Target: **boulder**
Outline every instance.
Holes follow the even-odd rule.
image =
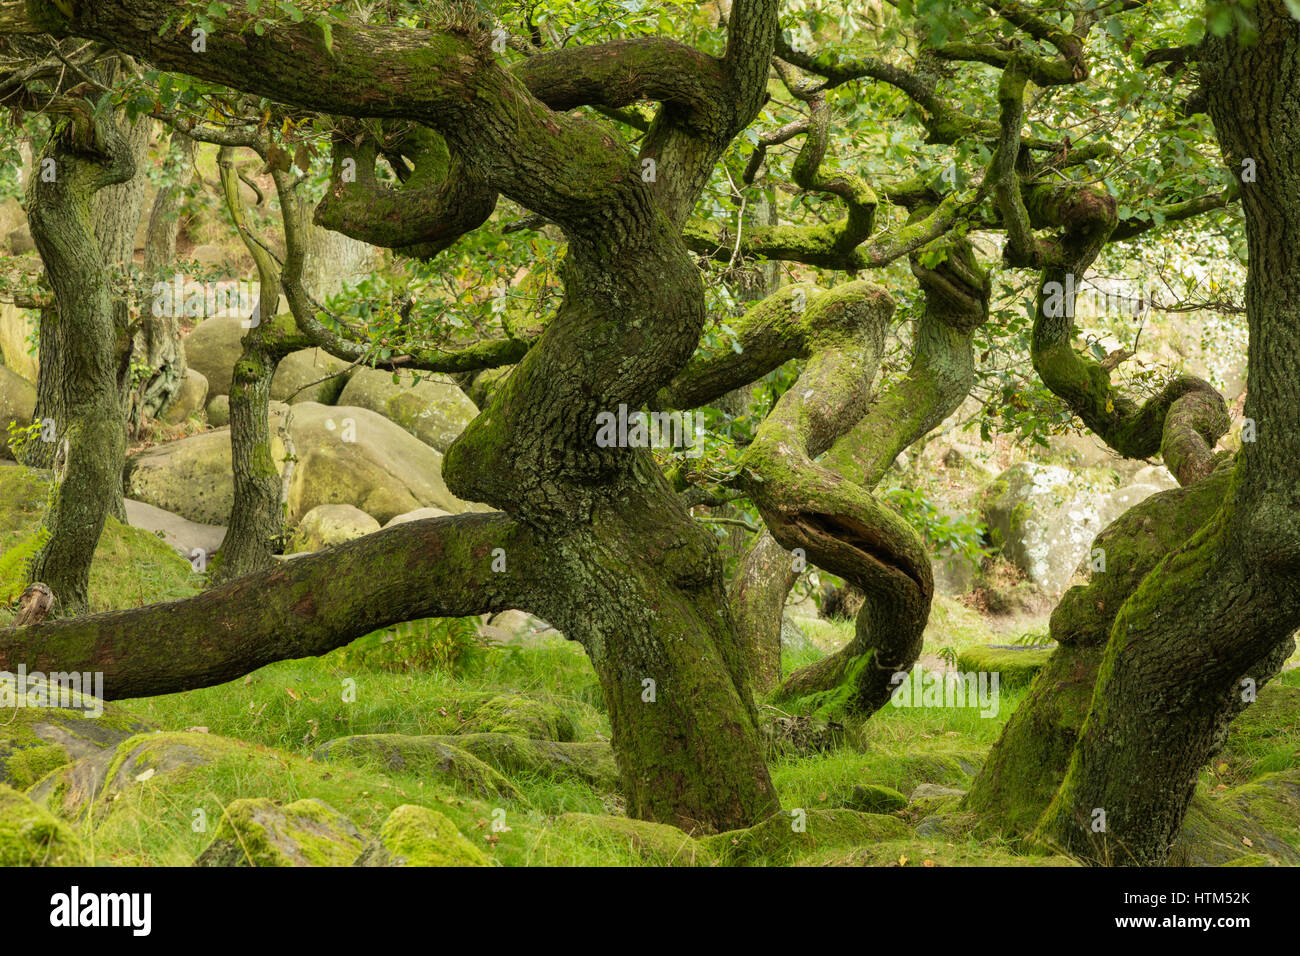
[[[36,402],[36,390],[33,385],[5,366],[0,366],[0,459],[12,459],[13,455],[8,446],[8,427],[11,422],[25,427],[31,423]]]
[[[197,523],[143,502],[128,499],[124,502],[128,523],[133,527],[144,529],[156,535],[188,560],[196,549],[210,556],[219,549],[224,539],[226,530],[224,526]]]
[[[448,516],[449,512],[436,508],[422,508],[394,516],[382,526],[386,528],[411,521]]]
[[[394,809],[382,826],[377,839],[370,844],[356,861],[356,866],[371,867],[416,866],[492,866],[490,858],[466,838],[446,816],[427,807],[405,804]]]
[[[228,425],[230,420],[229,395],[224,394],[211,397],[206,406],[207,421],[211,426],[218,427]]]
[[[184,338],[184,347],[188,366],[204,376],[208,384],[208,394],[210,399],[216,396],[229,394],[234,367],[242,352],[241,340],[248,330],[237,317],[217,316],[203,320]]]
[[[34,385],[37,381],[39,366],[38,350],[36,346],[38,312],[19,308],[7,303],[0,303],[0,358],[10,371]]]
[[[1094,537],[1119,515],[1159,490],[1155,485],[1133,484],[1116,489],[1112,474],[1107,488],[1107,478],[1090,479],[1061,467],[1021,462],[1004,471],[984,492],[980,509],[994,544],[1032,582],[1050,594],[1059,594],[1069,583],[1077,568],[1092,558],[1091,549]]]
[[[365,848],[366,838],[351,821],[319,799],[303,799],[282,807],[265,798],[235,800],[226,807],[212,841],[194,863],[199,866],[244,866],[275,867],[316,866],[349,866]]]
[[[338,398],[341,404],[367,408],[386,417],[439,452],[443,452],[478,413],[478,409],[459,387],[446,378],[425,373],[400,372],[394,382],[394,373],[370,368],[357,369]]]
[[[25,224],[10,230],[6,235],[6,242],[8,250],[14,255],[22,255],[36,252],[36,246],[28,228]]]
[[[352,504],[381,523],[420,507],[435,507],[456,514],[470,507],[450,493],[441,477],[442,456],[378,414],[357,407],[332,407],[309,402],[293,406],[290,431],[297,459],[289,489],[288,519],[296,523],[319,504]],[[229,428],[221,428],[142,451],[128,461],[126,471],[127,495],[202,524],[225,524],[234,501]],[[272,457],[282,471],[286,455],[278,433],[288,406],[276,402],[271,409]]]
[[[175,425],[193,417],[197,418],[204,411],[208,396],[208,380],[195,369],[187,367],[179,390],[162,417],[165,423]]]
[[[374,518],[350,504],[318,505],[304,515],[293,535],[288,553],[301,553],[319,551],[380,530],[380,525]]]
[[[350,368],[349,364],[317,348],[294,351],[279,362],[272,380],[271,389],[271,399],[290,403],[315,402],[330,405],[337,401],[347,381],[345,373]]]

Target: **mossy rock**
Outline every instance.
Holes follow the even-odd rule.
[[[7,784],[19,790],[26,790],[58,768],[96,754],[111,754],[122,741],[150,728],[115,705],[103,703],[92,697],[70,691],[66,702],[73,708],[16,706],[0,706],[0,784]],[[0,689],[0,701],[6,701],[6,686],[11,697],[14,693],[13,677],[8,677]],[[41,682],[47,699],[59,691],[47,682]]]
[[[1265,775],[1241,786],[1210,794],[1200,791],[1192,799],[1180,833],[1170,852],[1170,865],[1222,865],[1248,854],[1265,856],[1275,865],[1300,865],[1300,770],[1290,770]]]
[[[856,812],[848,809],[814,809],[782,812],[750,828],[727,832],[703,838],[700,842],[726,865],[784,865],[807,853],[837,846],[846,847],[909,836],[911,832],[901,821],[892,816]]]
[[[196,861],[197,866],[245,866],[276,867],[312,866],[346,866],[355,861],[366,845],[366,838],[351,821],[321,800],[303,799],[281,808],[268,798],[237,800],[227,806],[212,842]]]
[[[556,826],[582,832],[600,839],[608,839],[626,844],[648,863],[665,866],[704,866],[717,864],[718,858],[716,850],[693,838],[681,830],[670,825],[617,816],[582,813],[565,813],[556,819]]]
[[[87,854],[74,832],[47,811],[10,787],[0,784],[0,867],[61,866],[83,866],[88,864]]]
[[[403,805],[394,809],[382,826],[377,839],[368,845],[356,862],[357,866],[372,867],[415,866],[438,867],[471,866],[492,866],[492,861],[484,852],[469,841],[446,816],[429,808],[413,805]]]
[[[582,742],[567,742],[533,739],[503,733],[472,733],[429,738],[468,752],[503,773],[535,775],[552,779],[577,779],[603,790],[614,790],[619,785],[619,774],[611,744],[602,741]]]
[[[889,787],[871,784],[854,786],[851,795],[842,802],[844,808],[866,813],[883,814],[891,813],[907,806],[908,800],[903,794]]]
[[[133,736],[122,741],[115,750],[104,750],[78,760],[45,777],[29,791],[30,797],[65,819],[80,819],[94,806],[101,814],[109,812],[118,796],[146,784],[155,789],[165,788],[176,778],[182,778],[192,769],[205,766],[224,756],[251,749],[249,745],[214,735],[198,733],[152,733]]]
[[[329,741],[315,750],[314,759],[325,761],[347,759],[362,763],[377,763],[384,771],[433,776],[455,788],[486,798],[522,799],[520,792],[507,778],[474,755],[435,736],[415,736],[399,734],[349,735]]]
[[[482,694],[458,699],[456,705],[465,715],[465,719],[456,732],[461,734],[478,733],[502,733],[543,740],[574,741],[576,734],[572,719],[566,710],[555,704],[520,695],[504,695]]]
[[[999,688],[1010,688],[1027,686],[1045,665],[1054,651],[1055,647],[1019,647],[986,645],[969,647],[958,653],[957,670],[963,673],[999,673]]]

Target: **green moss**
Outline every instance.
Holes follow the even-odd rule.
[[[1046,664],[1053,651],[1049,648],[983,647],[969,647],[959,653],[957,659],[957,669],[965,673],[974,672],[999,673],[999,688],[1027,686]]]
[[[9,758],[5,770],[13,784],[20,790],[26,789],[57,768],[70,762],[67,754],[63,748],[55,744],[49,744],[19,750]]]
[[[1227,865],[1248,852],[1266,857],[1274,864],[1300,865],[1300,770],[1290,770],[1263,776],[1244,785],[1215,793],[1198,792],[1191,802],[1179,836],[1170,852],[1170,865]]]
[[[463,836],[446,816],[432,809],[408,804],[395,808],[381,828],[378,839],[357,862],[363,866],[492,866],[490,858]]]
[[[844,804],[845,808],[867,813],[884,814],[899,810],[907,806],[907,798],[896,790],[880,785],[868,784],[855,786],[852,793]]]
[[[199,866],[348,866],[356,860],[365,846],[364,837],[351,821],[320,800],[310,799],[300,800],[281,808],[268,798],[237,800],[226,807],[212,842],[196,861]]]
[[[21,866],[83,866],[88,862],[84,849],[72,830],[42,808],[8,786],[0,784],[0,867]]]

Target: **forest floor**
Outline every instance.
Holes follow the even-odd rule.
[[[24,794],[56,819],[80,859],[99,865],[186,865],[213,858],[211,847],[243,832],[235,823],[318,799],[343,818],[314,848],[301,833],[289,837],[289,856],[348,865],[368,842],[392,838],[398,807],[434,809],[461,834],[432,860],[520,865],[1067,865],[1068,859],[1025,852],[957,807],[1026,689],[1020,680],[1001,686],[995,714],[975,700],[964,706],[886,707],[868,720],[807,741],[770,739],[769,767],[784,813],[748,830],[694,839],[676,829],[627,819],[609,744],[610,726],[595,675],[581,647],[554,634],[507,646],[481,644],[472,623],[414,622],[388,629],[320,658],[280,662],[223,686],[108,705],[101,749],[55,746],[37,732],[50,713],[18,709],[0,717],[0,782]],[[1268,687],[1270,707],[1252,708],[1198,788],[1207,807],[1241,806],[1250,826],[1202,814],[1202,827],[1214,848],[1203,862],[1296,863],[1300,853],[1300,670],[1291,670]],[[146,533],[110,522],[95,561],[94,593],[98,610],[195,594],[201,581],[174,552]],[[1041,619],[994,620],[953,598],[939,597],[928,630],[922,668],[950,668],[972,649],[1011,642],[1016,632],[1041,630]],[[20,482],[15,469],[0,484],[0,554],[16,554],[40,517],[42,486]],[[852,623],[798,619],[810,642],[784,661],[786,673],[848,640]],[[234,855],[267,863],[278,851],[243,840]],[[759,700],[763,723],[797,717]],[[0,592],[11,588],[16,570],[0,563]],[[1247,807],[1246,797],[1267,788],[1267,801]],[[67,724],[83,741],[97,736]]]

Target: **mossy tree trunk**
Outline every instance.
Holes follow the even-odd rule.
[[[127,312],[105,253],[122,245],[108,222],[105,237],[96,237],[93,201],[98,190],[129,181],[136,171],[131,143],[111,114],[95,118],[88,103],[72,100],[67,105],[72,117],[57,124],[37,166],[51,170],[51,176],[34,175],[28,185],[27,212],[33,238],[43,262],[57,305],[43,314],[38,419],[53,420],[52,462],[56,480],[54,497],[43,524],[50,536],[31,564],[30,580],[44,582],[55,594],[57,615],[78,614],[87,607],[90,564],[107,515],[121,508],[125,445],[123,399],[130,359]]]

